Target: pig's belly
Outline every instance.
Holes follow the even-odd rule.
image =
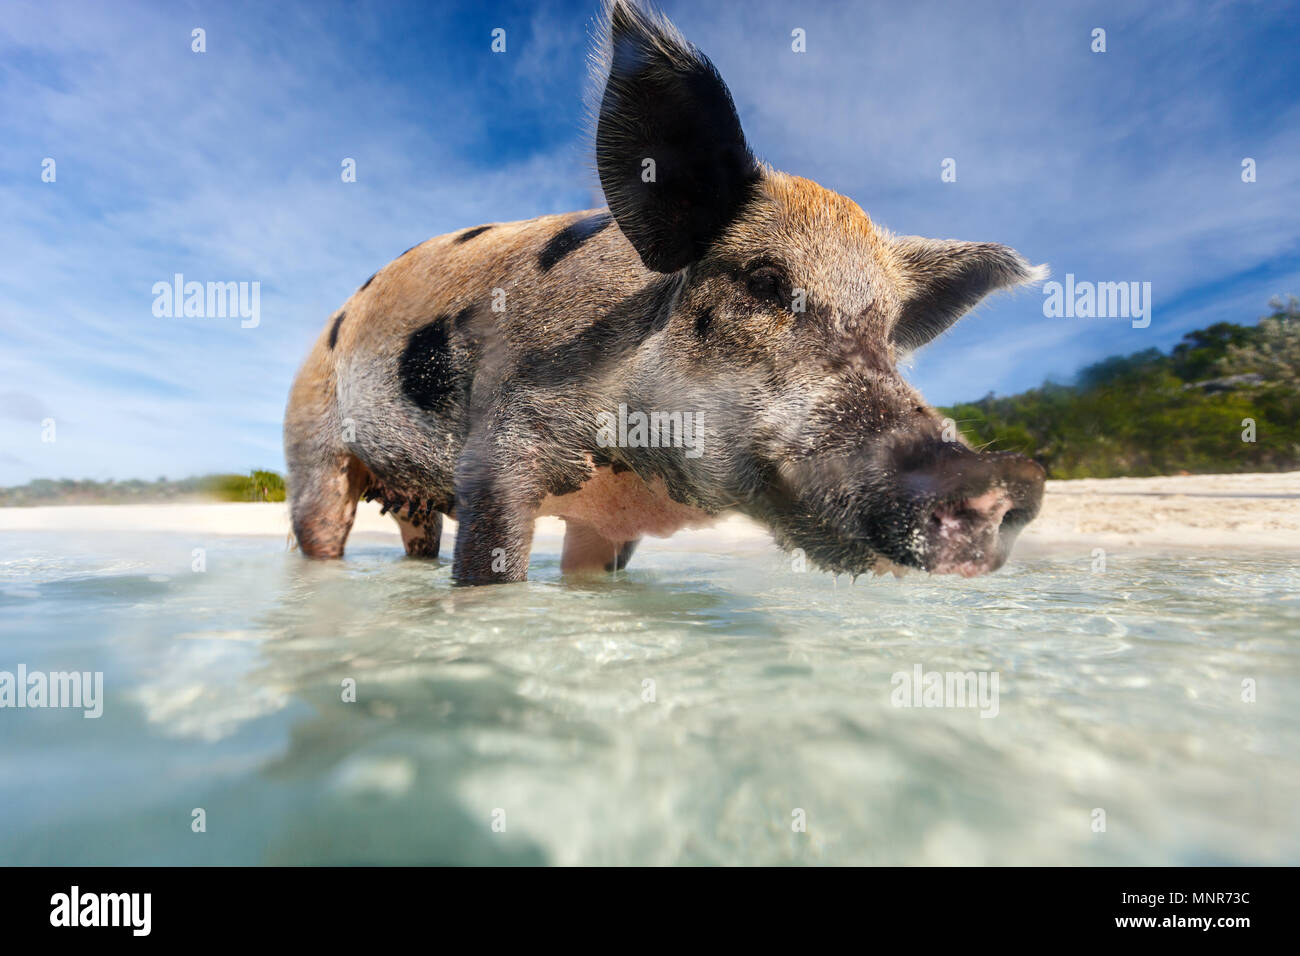
[[[657,478],[649,485],[631,470],[615,474],[609,467],[601,467],[578,491],[559,496],[549,495],[542,501],[538,514],[585,522],[609,541],[624,542],[648,535],[666,538],[682,528],[708,526],[716,521],[716,516],[672,500],[669,496],[662,480]]]

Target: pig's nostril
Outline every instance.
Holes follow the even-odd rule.
[[[912,562],[933,573],[971,576],[996,570],[1006,559],[1019,532],[1037,515],[1042,496],[1042,469],[1035,464],[1018,458],[966,461],[965,468],[917,467],[907,473],[899,492],[900,504],[915,506],[906,541],[901,546],[912,555]]]
[[[1032,520],[1033,514],[1028,508],[1012,508],[1006,512],[1002,519],[1000,526],[1000,531],[1017,531]]]
[[[965,509],[955,504],[941,504],[933,508],[929,515],[929,524],[933,527],[939,527],[960,519],[965,515]]]

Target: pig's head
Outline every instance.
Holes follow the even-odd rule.
[[[1036,515],[1045,475],[1036,463],[1012,454],[980,454],[965,445],[899,374],[899,357],[932,341],[991,292],[1041,279],[1047,274],[1004,245],[895,236],[876,225],[856,203],[815,183],[761,166],[748,147],[730,93],[711,63],[667,22],[619,0],[609,5],[606,71],[596,128],[597,169],[612,215],[648,269],[678,277],[670,314],[655,345],[656,382],[642,377],[641,394],[672,408],[694,407],[706,416],[706,454],[681,464],[675,481],[699,500],[730,502],[772,528],[780,544],[828,570],[856,573],[892,565],[970,576],[1000,568],[1019,529]]]

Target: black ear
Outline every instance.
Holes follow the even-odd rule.
[[[760,172],[744,137],[731,95],[711,62],[681,36],[669,22],[646,13],[625,0],[614,0],[609,9],[607,54],[609,70],[599,108],[596,137],[596,161],[601,184],[612,215],[647,267],[658,272],[674,272],[698,258],[753,196]]]
[[[1032,266],[1015,250],[1000,244],[937,240],[920,237],[902,237],[893,240],[892,247],[903,277],[902,308],[893,331],[894,341],[905,350],[919,348],[940,335],[993,291],[1046,279],[1049,273],[1047,266]]]

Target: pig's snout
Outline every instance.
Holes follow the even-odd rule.
[[[970,577],[996,570],[1004,564],[1021,529],[1035,517],[1041,504],[1045,477],[1042,467],[1027,458],[1011,454],[982,455],[954,443],[928,443],[908,449],[898,463],[895,505],[904,525],[886,545],[889,558],[938,574],[957,574]]]
[[[932,574],[954,573],[969,577],[995,570],[1003,564],[1010,551],[1013,538],[1030,517],[1023,509],[1016,508],[1010,495],[1003,489],[992,489],[980,496],[956,502],[940,502],[930,513],[925,532],[926,567]]]

